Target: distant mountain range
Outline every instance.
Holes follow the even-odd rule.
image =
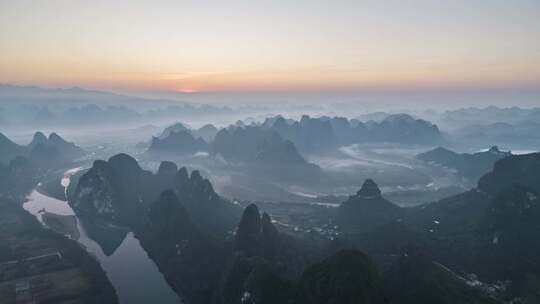
[[[150,122],[161,119],[166,119],[212,115],[229,115],[239,112],[251,113],[254,109],[248,108],[237,109],[235,113],[231,108],[199,104],[193,104],[175,100],[144,98],[124,95],[109,92],[90,90],[76,87],[67,89],[52,89],[36,87],[28,87],[0,84],[0,126],[32,126],[36,127],[51,126],[56,127],[90,125],[97,123],[106,124],[138,124]]]
[[[209,152],[211,147],[210,143],[213,142],[218,130],[214,125],[208,124],[198,129],[190,129],[179,122],[164,129],[160,135],[152,138],[152,140],[148,148],[147,153],[152,156],[179,156],[192,155],[197,152]]]
[[[159,136],[153,139],[148,151],[152,153],[166,153],[170,155],[181,155],[210,150],[212,154],[221,156],[227,160],[251,163],[268,164],[274,163],[302,165],[306,163],[302,155],[324,152],[334,150],[344,145],[372,142],[387,142],[407,144],[437,144],[443,142],[443,137],[436,126],[426,121],[415,119],[408,115],[389,115],[379,123],[372,121],[365,123],[357,121],[353,122],[345,118],[337,117],[332,118],[328,117],[314,118],[304,115],[300,121],[287,120],[281,116],[267,118],[263,123],[246,125],[241,121],[220,130],[212,125],[207,125],[197,130],[191,130],[182,123],[177,123],[165,128]],[[205,142],[211,144],[207,148]]]
[[[451,133],[452,138],[456,143],[474,148],[480,146],[495,142],[501,145],[512,147],[519,149],[529,150],[533,149],[540,150],[540,114],[538,119],[511,123],[499,122],[484,124],[474,124],[459,128]]]
[[[476,107],[463,108],[455,110],[449,110],[442,113],[442,121],[447,124],[470,125],[485,125],[498,122],[502,123],[513,124],[529,121],[540,121],[540,109],[539,107],[527,109],[526,108],[512,107],[504,108],[493,106],[482,108],[474,108]]]
[[[443,137],[437,126],[423,120],[414,118],[406,114],[387,115],[381,122],[369,121],[364,123],[357,120],[351,120],[341,117],[328,117],[312,118],[305,115],[298,121],[287,120],[280,116],[268,119],[260,126],[276,131],[285,139],[291,140],[303,153],[316,153],[340,146],[362,143],[379,142],[386,142],[406,144],[423,144],[434,145],[444,142]]]
[[[207,152],[209,149],[209,145],[203,138],[195,138],[189,130],[184,130],[180,131],[173,131],[163,138],[157,137],[153,137],[150,146],[146,152],[151,155],[173,156],[192,155],[197,152]]]

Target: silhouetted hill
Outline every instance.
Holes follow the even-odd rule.
[[[189,131],[189,128],[187,127],[183,124],[179,122],[176,123],[165,128],[162,132],[158,137],[159,139],[163,139],[168,137],[171,133],[175,133],[185,131]]]
[[[359,251],[353,250],[343,250],[328,258],[321,262],[311,266],[304,272],[299,281],[299,299],[298,303],[314,303],[312,304],[337,303],[349,304],[358,303],[389,303],[384,295],[380,279],[375,266],[371,261],[368,256]]]
[[[381,193],[376,183],[372,179],[367,179],[359,190],[356,195],[349,197],[349,199],[341,204],[337,209],[336,224],[338,224],[341,230],[351,232],[365,232],[387,223],[397,220],[400,214],[400,208],[382,197]]]
[[[193,171],[190,176],[185,168],[177,170],[175,164],[163,161],[157,174],[141,169],[136,160],[125,154],[119,154],[112,157],[107,161],[96,160],[90,170],[80,177],[74,191],[69,191],[71,205],[78,212],[96,217],[128,224],[136,226],[149,207],[159,196],[165,190],[172,189],[183,203],[194,222],[204,230],[212,234],[224,234],[234,226],[239,215],[239,211],[235,206],[219,197],[208,180],[201,177],[199,171]]]
[[[275,253],[279,240],[279,235],[277,230],[272,224],[269,216],[265,213],[261,216],[256,205],[252,204],[245,208],[243,215],[238,225],[235,237],[235,250],[242,252],[247,256],[263,256],[271,259]]]
[[[36,132],[33,137],[32,141],[26,146],[23,146],[16,144],[0,133],[0,162],[6,163],[18,156],[23,156],[28,158],[37,165],[48,168],[64,164],[71,162],[75,159],[82,157],[85,153],[81,148],[70,142],[66,141],[56,133],[51,133],[48,138],[41,132]]]
[[[463,153],[457,153],[441,147],[417,155],[417,158],[428,162],[432,162],[446,167],[455,169],[463,176],[473,181],[477,181],[481,176],[490,171],[497,160],[510,156],[511,152],[503,152],[499,150],[497,146],[493,146],[487,152],[478,152],[473,154]]]
[[[276,131],[283,138],[292,141],[301,152],[307,154],[324,152],[341,146],[362,143],[385,142],[408,144],[437,144],[443,142],[443,137],[437,126],[427,121],[420,119],[416,119],[406,114],[388,115],[379,122],[373,121],[366,122],[354,121],[341,117],[328,117],[312,118],[305,115],[298,121],[287,120],[281,116],[268,118],[261,124],[263,128]]]
[[[26,195],[27,190],[33,188],[37,183],[38,173],[40,172],[36,165],[34,164],[26,158],[21,156],[17,156],[6,165],[0,164],[0,197],[14,198],[19,199],[18,195]]]
[[[212,153],[220,155],[227,160],[245,162],[255,162],[256,158],[260,151],[266,147],[270,147],[282,143],[283,141],[279,134],[273,131],[265,130],[259,127],[237,127],[229,129],[222,129],[218,132],[212,145]]]
[[[298,152],[292,142],[288,140],[273,144],[265,142],[261,145],[260,149],[255,159],[256,162],[262,164],[280,164],[303,165],[307,165],[308,163]]]
[[[203,139],[199,138],[195,139],[189,131],[185,130],[181,131],[172,131],[165,137],[153,137],[151,144],[146,153],[157,155],[169,155],[174,156],[191,155],[197,152],[209,150],[209,146]]]
[[[218,132],[212,146],[212,150],[214,154],[218,154],[230,161],[242,162],[261,165],[280,165],[313,166],[306,161],[300,154],[293,143],[288,140],[283,140],[279,134],[272,130],[267,130],[257,126],[248,126],[246,127],[236,127],[227,129],[223,129]]]
[[[207,142],[207,143],[211,143],[214,139],[218,131],[218,130],[214,125],[210,124],[207,124],[198,129],[192,130],[191,131],[192,135],[196,138],[201,138]]]
[[[51,164],[59,165],[69,163],[76,159],[85,155],[84,150],[72,143],[65,140],[54,132],[50,134],[48,138],[41,132],[36,132],[31,142],[28,146],[29,152],[29,158],[39,164],[46,166],[51,166]]]
[[[281,116],[277,117],[271,125],[271,129],[277,131],[284,139],[292,141],[298,148],[301,152],[308,153],[321,152],[333,148],[338,144],[330,122],[304,115],[301,119],[290,124]]]
[[[7,137],[4,135],[0,133],[0,162],[6,164],[8,163],[17,156],[21,156],[25,154],[25,149],[24,147],[17,144],[12,141]]]
[[[540,193],[540,153],[530,153],[532,154],[518,155],[513,155],[504,159],[502,159],[496,162],[492,171],[483,176],[478,183],[478,188],[483,191],[493,194],[513,184],[520,184],[531,188]]]
[[[269,215],[265,213],[261,215],[256,205],[250,204],[245,209],[237,229],[233,242],[233,249],[227,266],[224,270],[222,282],[219,293],[222,303],[299,303],[297,297],[298,292],[294,283],[308,266],[322,257],[323,253],[319,245],[287,235],[278,231],[274,225]]]
[[[371,140],[381,142],[393,142],[407,144],[434,144],[442,142],[443,138],[437,126],[427,121],[420,119],[415,119],[409,115],[405,114],[395,114],[387,117],[379,123],[374,122],[368,125]]]
[[[510,295],[535,299],[532,303],[540,298],[532,292],[539,287],[536,280],[540,277],[540,240],[535,236],[540,229],[536,220],[540,213],[540,201],[538,197],[538,178],[537,173],[540,168],[539,153],[526,155],[512,156],[497,161],[492,172],[486,174],[479,181],[478,188],[425,206],[412,208],[406,220],[429,241],[427,247],[431,251],[434,258],[451,268],[476,274],[485,280],[509,280],[513,281]]]

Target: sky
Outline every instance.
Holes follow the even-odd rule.
[[[285,1],[122,1],[0,0],[0,83],[54,87],[79,86],[96,89],[131,91],[184,92],[297,92],[414,89],[540,89],[540,1],[536,0],[465,0],[330,1],[307,0]]]

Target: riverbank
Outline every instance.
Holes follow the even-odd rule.
[[[157,267],[142,247],[129,228],[116,225],[102,221],[77,216],[65,199],[60,199],[44,193],[46,188],[51,189],[58,188],[52,183],[48,183],[48,187],[44,188],[38,187],[29,194],[23,208],[31,214],[44,225],[62,235],[66,235],[75,240],[99,263],[115,290],[119,303],[140,304],[149,303],[155,301],[159,303],[182,303],[177,295],[167,283]],[[64,172],[62,179],[54,178],[57,184],[64,188],[71,184],[71,179],[76,178],[79,168]]]
[[[0,201],[0,298],[3,303],[16,303],[20,301],[29,301],[57,303],[67,302],[72,303],[118,303],[115,291],[98,262],[94,259],[80,246],[74,241],[43,227],[36,219],[22,208],[22,203],[2,197]]]

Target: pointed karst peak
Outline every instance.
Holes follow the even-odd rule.
[[[371,198],[378,197],[382,194],[377,184],[371,179],[366,179],[363,184],[361,188],[357,193],[357,196],[364,198]]]
[[[177,165],[173,162],[167,161],[163,161],[162,163],[161,161],[157,174],[159,176],[167,177],[171,177],[175,176],[178,170]]]
[[[188,171],[186,167],[181,167],[176,174],[175,181],[180,185],[184,185],[188,180],[189,182],[189,176]]]
[[[304,123],[307,122],[311,119],[309,115],[304,115],[306,114],[302,115],[301,120],[300,118],[300,123]]]
[[[489,152],[500,152],[499,148],[497,148],[499,147],[495,145],[491,147],[490,146]]]
[[[65,142],[63,141],[65,140],[56,133],[54,132],[49,135],[49,141],[56,142]]]
[[[196,170],[194,170],[191,172],[190,179],[193,181],[198,181],[202,180],[202,175],[201,177],[200,171]]]
[[[285,118],[281,115],[277,115],[275,118],[274,124],[285,124],[286,122]]]
[[[68,142],[56,133],[54,132],[53,132],[49,134],[48,140],[50,144],[57,145],[62,145],[69,144]]]
[[[249,204],[245,209],[243,213],[242,217],[238,226],[237,234],[258,234],[261,230],[261,219],[259,211],[255,204]]]
[[[38,131],[38,132],[35,133],[33,137],[32,144],[45,143],[47,141],[47,137],[44,134],[44,133]]]
[[[246,207],[244,211],[236,232],[235,240],[235,244],[236,250],[242,252],[248,256],[254,256],[262,254],[261,241],[261,219],[259,211],[255,204],[251,204]]]

